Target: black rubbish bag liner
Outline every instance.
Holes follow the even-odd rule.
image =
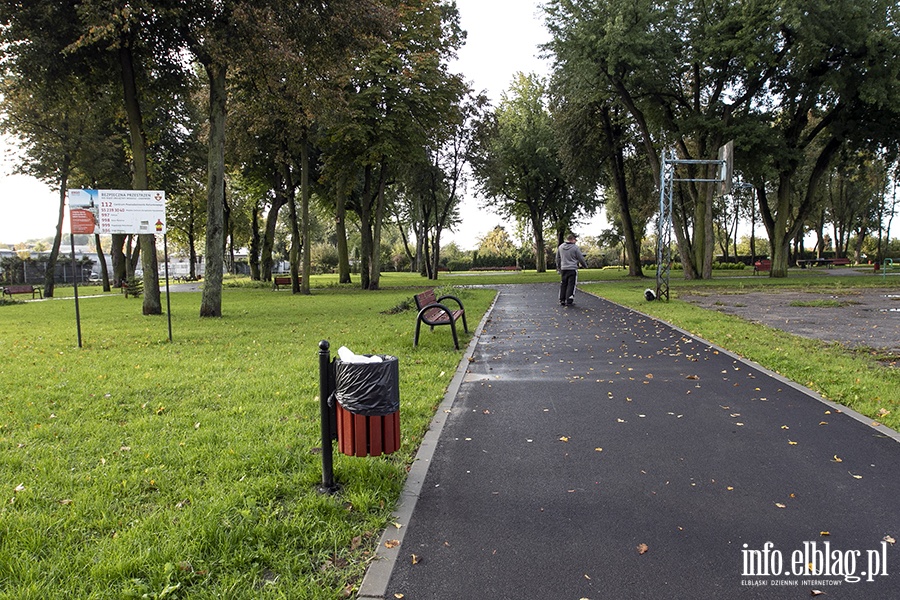
[[[400,399],[399,388],[399,363],[396,356],[380,355],[383,361],[378,363],[354,363],[335,360],[335,397],[342,407],[349,412],[365,416],[385,416],[398,411]]]

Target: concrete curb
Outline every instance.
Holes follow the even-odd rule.
[[[611,301],[589,291],[580,290],[585,293],[590,294],[600,299],[617,305],[634,313],[661,323],[684,335],[700,341],[717,351],[759,371],[788,386],[803,393],[827,406],[828,408],[846,415],[865,425],[877,433],[900,443],[900,433],[883,424],[877,423],[875,419],[865,416],[850,408],[825,398],[818,393],[784,376],[748,359],[716,345],[701,337],[659,318]]]
[[[455,373],[422,441],[410,470],[396,509],[392,514],[394,521],[400,528],[389,526],[382,534],[373,560],[367,570],[356,596],[357,600],[381,600],[385,598],[394,567],[400,555],[404,536],[419,497],[439,439],[467,370],[481,333],[490,317],[499,297],[502,292],[498,291],[493,302],[484,315],[467,347]]]

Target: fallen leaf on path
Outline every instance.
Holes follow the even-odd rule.
[[[419,560],[419,558],[416,554],[412,554],[411,557],[411,564],[415,565],[418,564]]]
[[[892,537],[893,536],[887,535],[882,540],[892,545],[896,544],[896,540]]]
[[[839,463],[844,461],[836,455],[834,455],[833,462]]]
[[[563,436],[558,439],[563,442],[568,442],[569,440],[570,439],[566,436]]]
[[[781,509],[787,508],[786,507],[786,505],[782,503],[777,503],[776,501],[775,506],[777,507]]]
[[[788,444],[791,445],[798,445],[798,442],[794,441],[788,440]]]
[[[400,544],[399,540],[389,540],[385,542],[384,546],[387,548],[392,549],[398,547]]]
[[[637,550],[640,555],[642,555],[648,552],[649,548],[646,544],[642,543],[637,546]]]

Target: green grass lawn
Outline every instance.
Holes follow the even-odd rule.
[[[305,297],[266,290],[225,290],[223,319],[200,319],[198,293],[171,294],[174,343],[168,343],[165,317],[141,317],[139,300],[115,295],[81,300],[83,349],[77,349],[74,302],[63,300],[0,306],[0,340],[6,352],[0,375],[0,598],[333,598],[359,580],[402,488],[407,467],[460,359],[447,327],[424,331],[418,349],[412,346],[415,312],[384,314],[412,297],[411,289],[377,291],[327,290]],[[315,491],[321,475],[318,393],[318,343],[322,338],[355,351],[396,355],[400,363],[403,448],[393,456],[356,459],[335,453],[335,476],[344,488],[338,497],[321,496]],[[460,290],[473,330],[495,295],[493,290]]]
[[[77,349],[74,304],[70,299],[0,305],[0,341],[5,351],[0,377],[0,599],[97,598],[339,598],[357,586],[402,489],[408,466],[463,354],[453,348],[449,329],[424,330],[419,348],[411,346],[416,313],[404,306],[427,282],[415,274],[383,274],[380,292],[364,292],[338,285],[335,275],[314,276],[312,296],[297,296],[241,279],[227,280],[221,319],[199,319],[199,293],[171,293],[174,342],[168,343],[166,317],[141,317],[140,300],[80,288],[84,348]],[[847,278],[800,273],[782,281],[733,271],[710,282],[673,282],[673,301],[647,303],[640,292],[653,280],[629,280],[621,269],[583,270],[584,288],[675,324],[823,393],[897,429],[900,424],[897,396],[900,374],[864,354],[778,332],[676,300],[680,288],[738,291],[776,286],[828,289],[886,285],[881,277]],[[351,459],[335,452],[335,477],[344,487],[336,497],[317,494],[321,470],[318,394],[318,342],[323,338],[361,353],[395,354],[400,364],[403,448],[393,456]],[[476,286],[498,283],[558,282],[556,272],[512,274],[441,274],[441,285]],[[492,289],[454,288],[465,303],[472,331],[494,298]]]

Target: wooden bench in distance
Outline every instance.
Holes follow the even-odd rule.
[[[41,288],[28,284],[19,284],[15,285],[3,286],[3,295],[12,297],[15,294],[31,294],[33,299],[37,296],[43,299]]]
[[[464,308],[461,302],[456,296],[446,295],[436,298],[433,288],[414,296],[418,312],[414,340],[414,346],[418,345],[421,324],[424,323],[433,329],[439,325],[450,325],[455,347],[458,351],[459,346],[455,323],[461,318],[465,332],[468,332]],[[452,310],[441,302],[448,299],[452,300],[458,304],[459,309]]]
[[[291,286],[291,278],[289,274],[284,276],[273,276],[273,285],[272,290],[275,291],[280,289],[280,286]],[[302,282],[302,277],[300,277],[298,281]]]
[[[754,263],[754,275],[760,272],[771,272],[771,261],[768,259],[762,259]]]
[[[841,266],[847,266],[851,265],[851,259],[843,257],[841,258],[835,258],[830,261],[829,267],[832,267],[836,265]]]

